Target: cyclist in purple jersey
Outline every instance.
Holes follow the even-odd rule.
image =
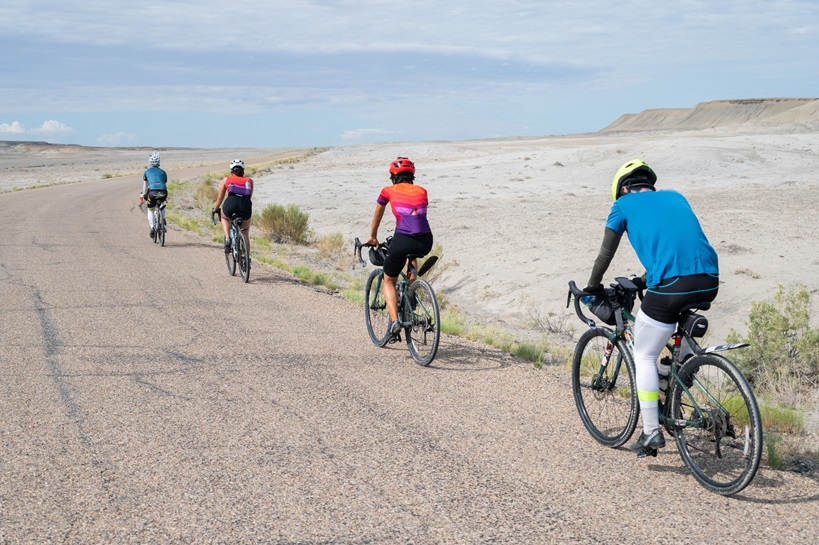
[[[433,244],[433,235],[427,219],[428,198],[426,190],[422,187],[414,184],[415,174],[415,166],[407,157],[399,157],[390,164],[389,169],[392,185],[384,187],[379,194],[371,226],[370,236],[363,244],[378,246],[377,232],[389,202],[396,220],[396,229],[390,244],[383,268],[385,284],[385,298],[391,320],[390,333],[396,336],[400,330],[400,323],[398,319],[396,285],[398,276],[406,264],[408,255],[426,255],[431,251]]]

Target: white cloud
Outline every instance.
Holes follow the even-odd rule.
[[[104,134],[97,138],[97,143],[106,146],[119,146],[127,144],[132,144],[136,141],[137,135],[132,133],[120,132]]]
[[[11,124],[7,123],[0,124],[0,133],[10,133],[21,134],[25,132],[24,126],[17,121],[13,121]]]
[[[395,131],[385,130],[387,129],[367,128],[362,128],[360,129],[356,129],[343,131],[340,136],[345,140],[354,140],[374,135],[386,135],[395,134]]]
[[[35,133],[58,134],[73,133],[74,129],[58,121],[54,120],[48,120],[43,123],[41,127],[37,129],[34,129],[29,132]]]
[[[11,124],[7,123],[0,124],[0,133],[29,134],[60,134],[73,133],[75,130],[61,122],[54,120],[47,120],[39,128],[33,129],[26,129],[19,121],[13,121]]]

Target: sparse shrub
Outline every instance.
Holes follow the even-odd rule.
[[[816,386],[819,375],[819,329],[810,328],[810,295],[803,285],[787,292],[780,284],[772,302],[753,301],[748,320],[748,332],[746,336],[742,336],[732,329],[727,338],[728,342],[748,342],[750,346],[736,352],[733,359],[748,379],[758,391],[776,394],[797,393]]]
[[[212,208],[213,204],[216,200],[218,193],[217,189],[214,186],[213,181],[211,176],[205,176],[204,178],[197,186],[194,193],[194,199],[197,205],[203,210],[207,212]]]
[[[765,445],[766,455],[768,464],[772,469],[779,470],[784,466],[785,462],[780,446],[781,442],[781,438],[777,435],[771,434],[766,437]]]
[[[265,237],[277,243],[288,242],[300,244],[307,244],[309,236],[308,226],[309,214],[302,212],[298,206],[291,204],[286,207],[278,204],[270,204],[260,212],[254,213],[253,224],[264,233]]]
[[[102,175],[102,179],[109,179],[113,178],[113,175],[109,173],[106,173]]]
[[[335,232],[324,235],[318,239],[317,246],[323,256],[333,256],[338,254],[343,249],[344,243],[343,235],[339,232]]]

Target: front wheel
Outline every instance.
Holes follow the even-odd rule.
[[[244,232],[240,232],[240,236],[237,240],[237,248],[238,264],[242,280],[246,283],[249,281],[251,260],[247,238]]]
[[[631,351],[623,339],[609,340],[615,335],[609,328],[595,327],[586,331],[579,340],[575,349],[572,365],[572,388],[577,410],[585,427],[598,443],[611,447],[618,447],[624,444],[633,434],[638,421],[639,409],[635,375],[635,366]]]
[[[378,347],[382,347],[386,345],[389,339],[390,316],[388,311],[384,294],[384,287],[383,274],[381,269],[376,269],[371,272],[366,282],[365,289],[365,317],[368,333],[372,342]]]
[[[734,364],[718,354],[699,354],[690,358],[680,369],[678,373],[681,383],[674,383],[671,409],[675,419],[685,421],[685,425],[678,426],[675,436],[678,448],[683,461],[697,481],[708,490],[723,495],[735,494],[745,488],[755,476],[761,460],[763,436],[760,412],[750,385]]]
[[[440,338],[440,314],[437,299],[430,284],[424,280],[418,279],[411,285],[404,303],[407,316],[404,321],[412,323],[406,329],[406,338],[409,350],[414,360],[420,365],[425,366],[430,364],[436,355]]]

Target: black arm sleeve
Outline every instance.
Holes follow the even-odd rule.
[[[615,254],[620,242],[622,235],[617,233],[611,229],[607,227],[604,233],[604,237],[597,257],[595,260],[591,275],[587,286],[596,286],[601,284],[603,276],[608,268]]]

